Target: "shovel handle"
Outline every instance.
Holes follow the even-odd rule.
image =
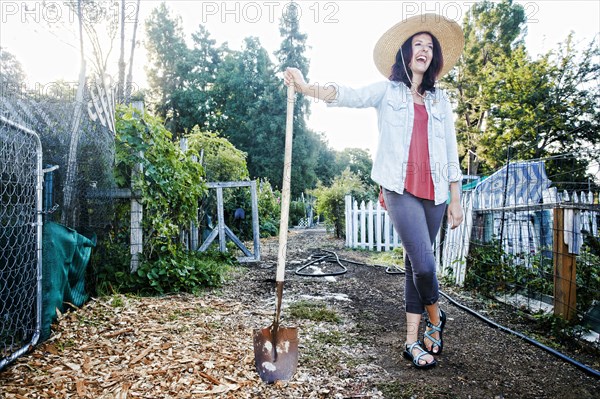
[[[288,228],[290,200],[290,185],[291,179],[292,157],[293,123],[293,119],[295,99],[295,92],[293,84],[287,87],[287,103],[286,122],[285,145],[282,190],[281,212],[279,234],[278,263],[277,268],[276,281],[279,283],[284,281]]]

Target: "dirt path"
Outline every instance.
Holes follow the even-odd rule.
[[[412,367],[401,355],[405,323],[402,316],[404,281],[404,275],[389,275],[381,268],[349,265],[347,273],[336,278],[336,282],[329,282],[322,278],[297,277],[290,269],[286,294],[289,299],[308,294],[315,296],[326,296],[332,293],[346,294],[351,301],[325,300],[340,311],[344,320],[353,321],[353,332],[359,341],[371,348],[372,363],[382,369],[379,375],[373,375],[372,379],[387,398],[433,397],[460,398],[591,398],[600,396],[600,382],[552,355],[518,338],[495,329],[451,304],[444,297],[440,301],[448,316],[445,338],[444,354],[438,358],[438,367],[425,372]],[[334,250],[341,257],[369,263],[369,253],[345,250],[341,240],[326,239],[323,231],[308,231],[297,234],[289,248],[290,259],[301,261],[316,248]],[[600,359],[596,358],[596,368]]]
[[[442,299],[441,303],[448,315],[444,352],[438,359],[438,367],[427,371],[416,370],[401,356],[404,326],[402,316],[404,276],[384,273],[386,268],[349,264],[347,273],[332,278],[297,276],[294,271],[309,260],[310,256],[325,250],[335,251],[340,257],[370,264],[369,252],[345,250],[343,241],[334,239],[323,230],[294,230],[289,235],[287,268],[283,315],[285,324],[298,325],[301,345],[298,369],[292,381],[273,385],[262,384],[255,370],[251,337],[253,329],[270,325],[274,307],[274,277],[277,249],[277,239],[264,240],[262,246],[262,260],[259,264],[241,267],[222,289],[200,296],[178,295],[161,298],[140,298],[117,295],[92,301],[78,311],[64,315],[54,329],[53,338],[0,373],[0,398],[206,398],[593,398],[598,397],[599,381],[551,355],[514,337],[492,328]],[[304,317],[292,312],[304,308],[314,311],[311,317]],[[315,317],[314,309],[324,311],[321,318]]]

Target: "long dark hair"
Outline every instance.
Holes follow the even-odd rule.
[[[441,47],[437,38],[428,32],[417,32],[405,41],[397,52],[395,62],[392,68],[392,72],[389,78],[392,81],[401,82],[411,88],[412,72],[408,65],[412,59],[412,39],[417,35],[425,33],[431,36],[433,44],[433,57],[430,65],[424,75],[421,83],[419,92],[422,94],[427,91],[435,92],[435,84],[436,78],[443,66],[443,56],[441,51]],[[404,64],[402,59],[404,56]]]

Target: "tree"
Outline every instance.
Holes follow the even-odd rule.
[[[145,23],[147,36],[146,47],[150,64],[146,71],[150,88],[151,102],[154,106],[154,110],[161,118],[165,119],[168,130],[176,134],[182,130],[179,122],[179,111],[174,100],[175,93],[182,88],[189,72],[189,66],[185,62],[189,52],[185,43],[185,39],[183,34],[181,18],[171,16],[170,12],[165,3],[161,3],[158,7],[153,10]]]
[[[200,155],[207,181],[211,182],[228,181],[237,181],[248,180],[249,176],[246,164],[246,154],[233,146],[228,140],[213,133],[201,131],[197,125],[187,137],[189,147],[192,152]]]
[[[77,15],[79,32],[79,42],[82,63],[85,59],[91,59],[91,63],[94,71],[97,76],[102,78],[109,73],[109,62],[113,48],[115,39],[120,27],[122,31],[122,40],[124,41],[124,33],[125,21],[112,18],[104,18],[112,14],[112,10],[118,9],[118,2],[112,0],[108,1],[96,0],[68,0],[64,3]],[[86,45],[91,46],[91,55],[85,51]]]
[[[456,68],[444,80],[454,89],[457,96],[457,132],[459,144],[466,157],[468,174],[489,173],[511,160],[547,159],[546,170],[550,176],[555,174],[560,181],[568,174],[570,181],[587,181],[586,169],[591,160],[589,155],[577,155],[590,148],[597,148],[599,140],[598,127],[600,123],[599,111],[600,89],[596,83],[600,76],[598,61],[599,50],[596,38],[584,51],[575,51],[572,35],[554,51],[531,61],[522,40],[526,32],[523,6],[513,4],[511,0],[504,0],[498,4],[484,1],[473,6],[464,21],[465,51]]]
[[[340,171],[344,171],[347,167],[353,174],[357,175],[366,187],[376,187],[375,183],[371,180],[370,175],[373,163],[368,150],[357,148],[347,148],[336,154],[336,162]]]
[[[456,91],[457,99],[457,138],[462,151],[467,156],[467,174],[478,174],[477,150],[481,133],[486,129],[486,122],[489,112],[489,101],[485,97],[484,87],[488,85],[501,57],[508,57],[516,46],[521,45],[525,32],[525,14],[523,6],[517,4],[513,4],[512,0],[504,0],[498,3],[486,0],[471,6],[463,24],[465,39],[465,47],[464,52],[455,69],[444,80],[450,87]]]
[[[197,31],[191,35],[194,45],[191,51],[193,61],[190,77],[190,82],[187,88],[189,95],[183,101],[182,114],[184,112],[186,116],[181,123],[187,128],[195,124],[199,125],[202,129],[210,129],[214,125],[214,121],[216,117],[215,111],[216,105],[212,97],[211,89],[216,79],[217,70],[221,59],[221,52],[226,51],[227,47],[225,46],[220,49],[215,48],[216,41],[210,38],[208,30],[200,24]]]
[[[134,14],[134,22],[131,32],[131,50],[129,56],[129,65],[125,61],[125,43],[127,38],[129,22],[128,18],[131,14],[126,6],[126,0],[67,0],[63,2],[70,10],[72,14],[77,16],[77,33],[72,32],[79,41],[78,45],[80,52],[80,61],[88,72],[87,65],[91,63],[92,73],[102,81],[116,72],[116,81],[114,85],[111,81],[109,86],[116,88],[116,99],[118,103],[128,102],[131,92],[131,86],[133,70],[134,52],[136,45],[137,24],[140,7],[140,0],[137,0]],[[71,18],[61,18],[59,22],[52,18],[46,21],[48,30],[57,30],[62,33],[73,30]],[[118,60],[114,62],[111,55],[117,34],[119,34],[120,51]],[[126,82],[125,69],[129,66],[129,74]]]
[[[323,148],[326,144],[320,135],[306,127],[306,118],[309,113],[309,100],[304,96],[296,96],[294,111],[294,136],[292,168],[292,195],[299,195],[302,191],[315,187],[318,177],[316,172],[319,158],[323,153]],[[288,67],[295,67],[301,70],[304,76],[308,76],[309,62],[305,55],[307,35],[300,32],[299,18],[300,14],[299,7],[292,1],[287,8],[287,12],[280,18],[280,33],[282,40],[280,48],[274,53],[278,60],[277,71],[283,71]]]
[[[554,158],[547,166],[548,174],[569,172],[571,181],[587,181],[586,171],[590,158],[580,157],[576,161],[572,156],[558,167],[556,155],[577,153],[584,149],[597,148],[600,143],[600,110],[597,105],[600,100],[600,88],[595,84],[600,78],[600,66],[597,62],[600,50],[594,40],[583,52],[574,48],[572,34],[565,42],[539,59],[531,62],[523,46],[514,50],[510,56],[500,57],[494,73],[491,77],[488,85],[483,87],[483,94],[487,99],[490,111],[487,126],[480,138],[478,152],[489,167],[494,169],[505,163],[507,158],[520,159]]]
[[[280,20],[280,34],[282,38],[282,42],[279,49],[274,53],[278,61],[278,71],[282,72],[289,67],[294,67],[299,69],[306,78],[308,76],[309,68],[309,60],[305,57],[307,35],[300,32],[299,21],[299,7],[292,1],[286,9],[287,13],[283,14]],[[304,121],[309,112],[309,100],[302,96],[302,99],[296,101],[294,114],[298,116],[298,121]]]
[[[281,188],[285,131],[286,91],[281,78],[276,76],[277,70],[291,64],[308,69],[308,62],[304,55],[306,35],[299,34],[297,15],[295,7],[288,7],[289,13],[282,18],[281,31],[285,36],[281,48],[277,53],[281,63],[276,67],[257,38],[249,37],[244,40],[243,48],[238,51],[230,50],[226,44],[217,49],[205,27],[200,26],[198,31],[192,35],[194,48],[186,47],[180,19],[170,15],[167,6],[163,3],[154,10],[146,22],[148,40],[147,45],[152,65],[148,72],[149,81],[152,92],[155,111],[167,121],[167,125],[176,137],[198,125],[201,130],[216,132],[231,142],[234,146],[247,154],[247,166],[251,178],[264,178]],[[304,98],[299,97],[294,111],[294,133],[291,194],[297,196],[307,188],[315,187],[317,180],[318,159],[326,145],[321,135],[311,131],[306,126],[305,117],[309,102]]]
[[[242,51],[229,51],[222,61],[216,77],[214,86],[211,92],[213,100],[218,107],[215,111],[216,116],[215,129],[238,148],[247,153],[248,170],[252,178],[263,177],[281,187],[285,121],[285,100],[281,83],[276,80],[274,67],[266,51],[260,44],[259,39],[250,37],[245,39]]]
[[[486,85],[482,86],[482,96],[488,109],[487,122],[484,130],[480,133],[475,149],[488,172],[497,169],[507,162],[507,158],[518,159],[529,159],[541,157],[545,152],[544,143],[539,140],[538,124],[546,110],[546,106],[551,92],[550,66],[546,60],[531,61],[524,47],[520,46],[509,55],[499,57],[494,74],[490,76]]]
[[[25,82],[26,76],[21,64],[14,55],[0,46],[0,88],[3,92],[6,90],[20,90],[20,85]]]
[[[125,104],[129,104],[131,100],[133,79],[133,66],[135,49],[137,44],[136,39],[137,30],[139,19],[139,12],[140,8],[141,0],[137,0],[135,16],[132,36],[131,43],[131,47],[129,63],[129,68],[124,88],[125,96],[124,100]]]
[[[123,102],[125,96],[125,92],[124,88],[125,84],[125,68],[126,70],[125,56],[125,0],[121,0],[120,18],[120,52],[118,66],[118,76],[117,95],[116,97],[118,102]]]
[[[213,111],[216,107],[212,99],[211,88],[215,81],[218,64],[220,60],[220,50],[215,47],[215,42],[203,26],[199,25],[198,31],[192,34],[193,46],[190,50],[186,44],[180,16],[172,16],[165,3],[161,3],[151,14],[146,21],[147,40],[146,45],[151,63],[147,71],[149,84],[155,111],[166,120],[169,129],[177,138],[197,125],[204,129],[211,129],[215,118]]]
[[[323,144],[319,147],[317,157],[317,165],[315,169],[315,173],[319,182],[324,186],[330,186],[332,183],[335,176],[339,175],[344,168],[340,169],[336,161],[337,156],[337,152],[325,144],[325,140],[323,140]]]
[[[360,178],[348,169],[346,169],[339,176],[335,177],[330,187],[326,187],[320,184],[314,189],[309,192],[316,197],[317,205],[317,211],[325,217],[327,226],[334,230],[336,237],[344,237],[345,215],[345,195],[352,195],[356,200],[360,201],[366,198],[365,188]]]

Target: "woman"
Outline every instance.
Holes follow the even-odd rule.
[[[455,228],[463,221],[463,212],[460,203],[461,174],[451,105],[446,96],[435,87],[435,82],[451,69],[461,55],[464,42],[463,33],[457,23],[435,14],[425,14],[406,19],[390,28],[375,45],[374,58],[377,68],[388,80],[359,89],[353,89],[335,84],[323,87],[306,83],[300,71],[289,67],[283,75],[286,85],[293,84],[298,92],[324,100],[328,105],[359,108],[374,107],[378,115],[379,139],[371,176],[381,187],[387,210],[404,246],[406,275],[405,292],[406,328],[405,357],[411,360],[415,367],[425,369],[437,365],[434,356],[442,353],[446,315],[438,306],[439,293],[435,262],[432,246],[440,227],[445,209],[451,228]],[[419,327],[425,310],[428,314],[423,338],[419,340]]]

